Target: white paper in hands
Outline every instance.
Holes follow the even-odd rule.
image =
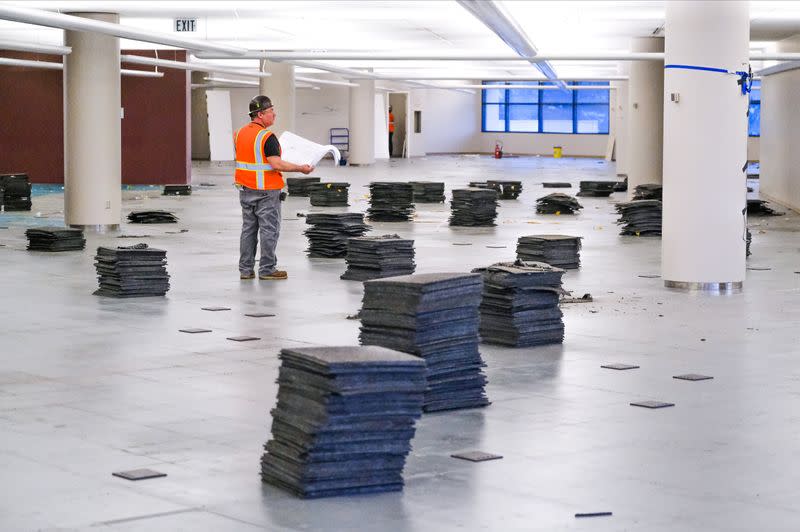
[[[286,131],[280,135],[279,140],[281,147],[281,158],[285,161],[300,165],[308,164],[315,167],[321,159],[329,152],[333,154],[336,166],[338,166],[341,156],[339,151],[334,145],[320,145],[290,132]]]

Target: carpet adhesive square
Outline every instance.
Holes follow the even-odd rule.
[[[164,296],[170,287],[167,269],[166,251],[149,247],[141,243],[130,246],[112,248],[98,247],[95,259],[95,266],[99,283],[99,289],[93,293],[97,295],[121,298],[155,296]]]
[[[424,410],[431,411],[481,407],[489,404],[485,391],[486,379],[482,369],[484,365],[478,349],[479,310],[482,282],[480,274],[439,273],[410,275],[365,281],[361,313],[360,342],[364,345],[378,345],[412,354],[424,358],[428,365]]]
[[[213,331],[209,329],[197,328],[187,328],[185,329],[180,329],[179,332],[181,332],[191,334],[208,333]]]
[[[517,259],[527,262],[542,262],[558,268],[567,269],[576,269],[580,267],[580,254],[582,237],[574,236],[545,234],[541,235],[522,236],[517,241]]]
[[[567,182],[545,182],[543,183],[542,184],[543,188],[570,188],[572,187],[571,183]]]
[[[134,470],[115,472],[111,475],[121,478],[132,481],[144,480],[148,479],[166,477],[167,473],[163,473],[150,469],[138,469]]]
[[[373,182],[369,184],[370,194],[370,206],[367,212],[370,221],[395,222],[409,221],[414,211],[414,201],[413,184],[405,182]]]
[[[541,197],[536,200],[536,210],[537,214],[556,214],[571,215],[584,207],[575,198],[569,195],[561,193],[554,193]]]
[[[403,490],[402,473],[415,431],[415,424],[422,412],[424,393],[427,387],[424,361],[414,356],[375,346],[345,346],[283,349],[279,356],[278,401],[272,412],[271,439],[265,444],[261,464],[262,480],[303,498],[341,496]]]
[[[648,401],[633,402],[629,405],[651,409],[657,409],[676,406],[674,405],[676,404],[667,402],[655,401],[650,400]]]
[[[210,306],[208,307],[202,307],[201,310],[206,311],[214,312],[225,311],[229,311],[232,309],[228,307],[216,306]]]
[[[483,278],[483,297],[480,307],[480,335],[483,342],[516,347],[524,347],[563,342],[564,330],[563,315],[558,306],[558,295],[562,290],[562,278],[565,270],[540,262],[527,262],[518,260],[514,262],[497,263],[488,267],[474,269],[473,273],[481,274]]]
[[[249,336],[243,335],[245,336],[239,336],[227,337],[228,340],[239,342],[244,342],[260,340],[261,338],[259,337]]]
[[[413,199],[414,203],[443,203],[445,200],[444,190],[445,186],[443,182],[417,181],[411,181],[410,183],[413,188]]]
[[[491,188],[469,188],[465,189],[456,189],[452,191],[450,226],[485,226],[495,226],[495,220],[497,216],[498,192]]]
[[[451,457],[455,458],[469,461],[474,462],[480,462],[501,459],[503,458],[503,456],[479,451],[469,451],[460,453],[452,454]]]
[[[275,317],[276,315],[277,314],[267,313],[245,313],[244,315],[248,317],[261,318],[271,317]]]
[[[364,223],[363,214],[359,213],[313,213],[306,216],[306,223],[311,227],[304,232],[309,241],[309,247],[306,251],[309,257],[326,258],[342,258],[346,256],[348,239],[362,236],[372,228]]]
[[[714,377],[705,375],[697,374],[684,374],[682,375],[673,376],[674,379],[692,381],[712,380]]]
[[[601,368],[607,369],[618,370],[623,370],[638,369],[641,367],[637,365],[632,365],[621,363],[613,363],[611,364],[601,365]]]

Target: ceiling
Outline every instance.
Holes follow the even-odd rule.
[[[173,34],[174,17],[198,18],[197,32],[179,35],[260,50],[313,50],[406,53],[511,54],[509,48],[482,23],[453,0],[408,1],[392,0],[368,1],[286,0],[270,1],[87,1],[16,1],[0,3],[68,12],[83,11],[109,11],[121,14],[121,24]],[[503,5],[524,30],[541,53],[598,52],[628,52],[631,38],[664,34],[664,1],[505,1]],[[466,79],[499,78],[505,75],[539,75],[535,68],[522,62],[360,61],[329,61],[330,64],[353,68],[371,67],[377,72],[401,76],[437,75],[462,76]],[[772,51],[776,41],[800,33],[800,1],[753,1],[751,5],[751,45],[754,50]],[[560,77],[618,75],[626,72],[624,63],[589,61],[551,61]],[[62,31],[0,20],[0,40],[17,40],[62,44]],[[122,48],[152,48],[149,44],[123,41]],[[257,66],[257,61],[219,61],[240,66]]]

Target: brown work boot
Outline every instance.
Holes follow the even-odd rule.
[[[266,275],[259,274],[259,280],[284,280],[288,279],[288,275],[286,271],[276,270],[271,273]]]

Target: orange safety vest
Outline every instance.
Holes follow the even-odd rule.
[[[247,188],[261,190],[278,190],[283,188],[284,181],[281,173],[273,169],[266,160],[264,150],[267,140],[273,133],[252,121],[241,128],[234,134],[235,156],[236,161],[235,180],[236,184]]]
[[[390,132],[394,132],[395,131],[395,127],[394,116],[390,111],[389,116],[389,127],[388,131]]]

